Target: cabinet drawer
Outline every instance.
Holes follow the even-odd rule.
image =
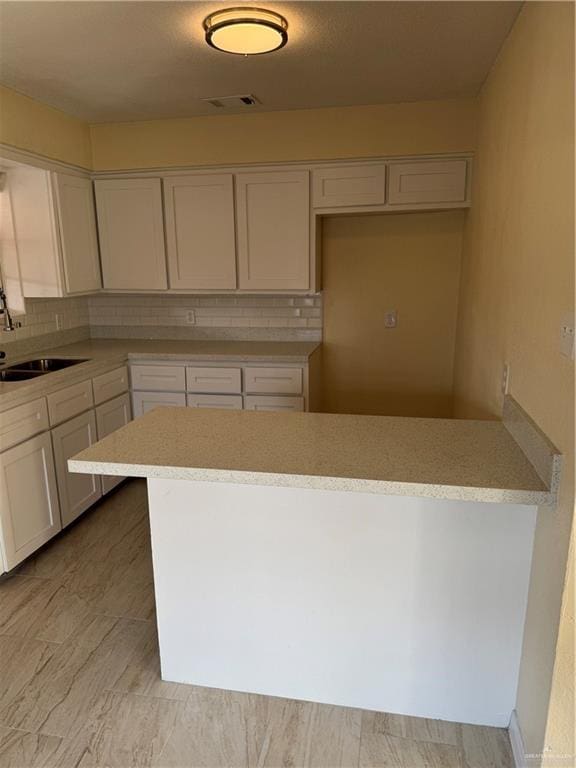
[[[186,370],[186,388],[188,392],[209,393],[239,393],[242,391],[241,386],[241,369],[237,368],[197,367],[188,367]]]
[[[302,368],[245,368],[245,387],[247,393],[302,394]]]
[[[60,390],[47,396],[49,420],[52,426],[59,424],[75,416],[92,407],[94,403],[92,389],[92,382],[89,380]]]
[[[246,396],[244,399],[244,406],[245,410],[267,411],[289,411],[300,412],[304,411],[304,397],[288,397],[266,396]]]
[[[204,408],[215,408],[235,410],[242,410],[243,404],[241,395],[218,395],[196,394],[189,394],[187,397],[187,404],[189,407]]]
[[[388,193],[387,198],[389,204],[410,204],[444,202],[462,202],[466,200],[466,182],[467,160],[455,160],[451,161],[426,161],[414,163],[390,163],[388,174]]]
[[[131,367],[132,388],[136,390],[145,390],[169,392],[185,391],[185,370],[184,366],[166,366],[144,365],[135,365]]]
[[[186,395],[183,393],[159,392],[133,392],[133,408],[134,418],[141,416],[156,407],[163,406],[186,406]]]
[[[128,391],[128,374],[126,365],[101,375],[93,379],[93,384],[94,402],[97,405]]]
[[[364,205],[382,205],[385,201],[385,164],[375,164],[373,165],[349,166],[322,168],[313,171],[313,208]]]
[[[49,426],[47,406],[44,397],[5,412],[0,413],[0,451],[4,451],[36,434],[47,430]]]

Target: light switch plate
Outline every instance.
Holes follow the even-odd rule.
[[[384,317],[384,328],[397,328],[397,310],[390,310],[385,312]]]
[[[574,315],[568,313],[561,319],[560,338],[560,351],[563,356],[574,361],[575,331]]]

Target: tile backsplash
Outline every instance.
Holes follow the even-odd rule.
[[[21,327],[10,333],[0,332],[0,347],[9,347],[19,354],[86,338],[132,338],[273,340],[320,341],[322,333],[322,298],[320,294],[310,296],[214,295],[209,296],[109,294],[59,299],[26,299],[26,314],[14,318],[22,323]]]
[[[274,296],[244,295],[181,296],[169,295],[105,295],[89,297],[89,318],[92,337],[193,338],[231,339],[320,340],[322,329],[322,297],[318,294],[311,296]]]

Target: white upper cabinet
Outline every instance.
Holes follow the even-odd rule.
[[[167,283],[161,184],[160,179],[154,178],[98,180],[94,183],[95,188],[103,279],[103,288],[111,290],[161,290],[167,288]]]
[[[239,288],[245,290],[307,290],[310,286],[310,224],[309,171],[304,171],[241,173],[236,175]]]
[[[403,205],[407,206],[426,205],[437,203],[464,203],[467,198],[467,169],[468,163],[464,158],[453,160],[433,160],[427,161],[390,163],[388,173],[388,204],[393,205]]]
[[[54,176],[61,247],[64,273],[65,293],[70,294],[96,291],[101,288],[101,282],[93,189],[91,180],[81,177],[59,173],[55,173]]]
[[[233,182],[233,174],[207,174],[165,178],[164,182],[167,248],[170,287],[174,289],[236,289],[236,267]]]
[[[385,163],[373,164],[326,167],[315,169],[313,173],[313,208],[325,208],[345,206],[368,205],[383,205],[385,201]]]

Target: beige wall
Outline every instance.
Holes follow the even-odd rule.
[[[90,136],[88,124],[66,114],[0,85],[0,142],[19,149],[27,150],[46,157],[87,168],[92,168]]]
[[[466,211],[448,211],[433,213],[390,214],[328,218],[323,223],[323,271],[324,313],[322,410],[332,412],[441,417],[452,416],[453,362],[462,240]],[[398,311],[398,327],[393,329],[384,328],[384,312],[391,309]]]
[[[539,510],[517,705],[518,717],[528,753],[542,752],[544,745],[554,753],[574,753],[574,673],[573,650],[562,632],[556,665],[565,675],[551,688],[567,556],[574,509],[574,363],[559,354],[559,335],[562,316],[574,309],[574,21],[571,3],[526,3],[481,93],[478,142],[473,198],[465,235],[455,382],[458,415],[497,417],[501,408],[500,380],[504,361],[511,363],[511,393],[564,453],[566,460],[558,508]],[[564,612],[567,623],[572,611]]]
[[[346,158],[391,155],[454,152],[473,150],[475,145],[476,100],[457,100],[233,115],[222,115],[174,120],[91,125],[94,167],[99,170],[188,165],[236,164],[258,162],[300,161],[316,159]]]

